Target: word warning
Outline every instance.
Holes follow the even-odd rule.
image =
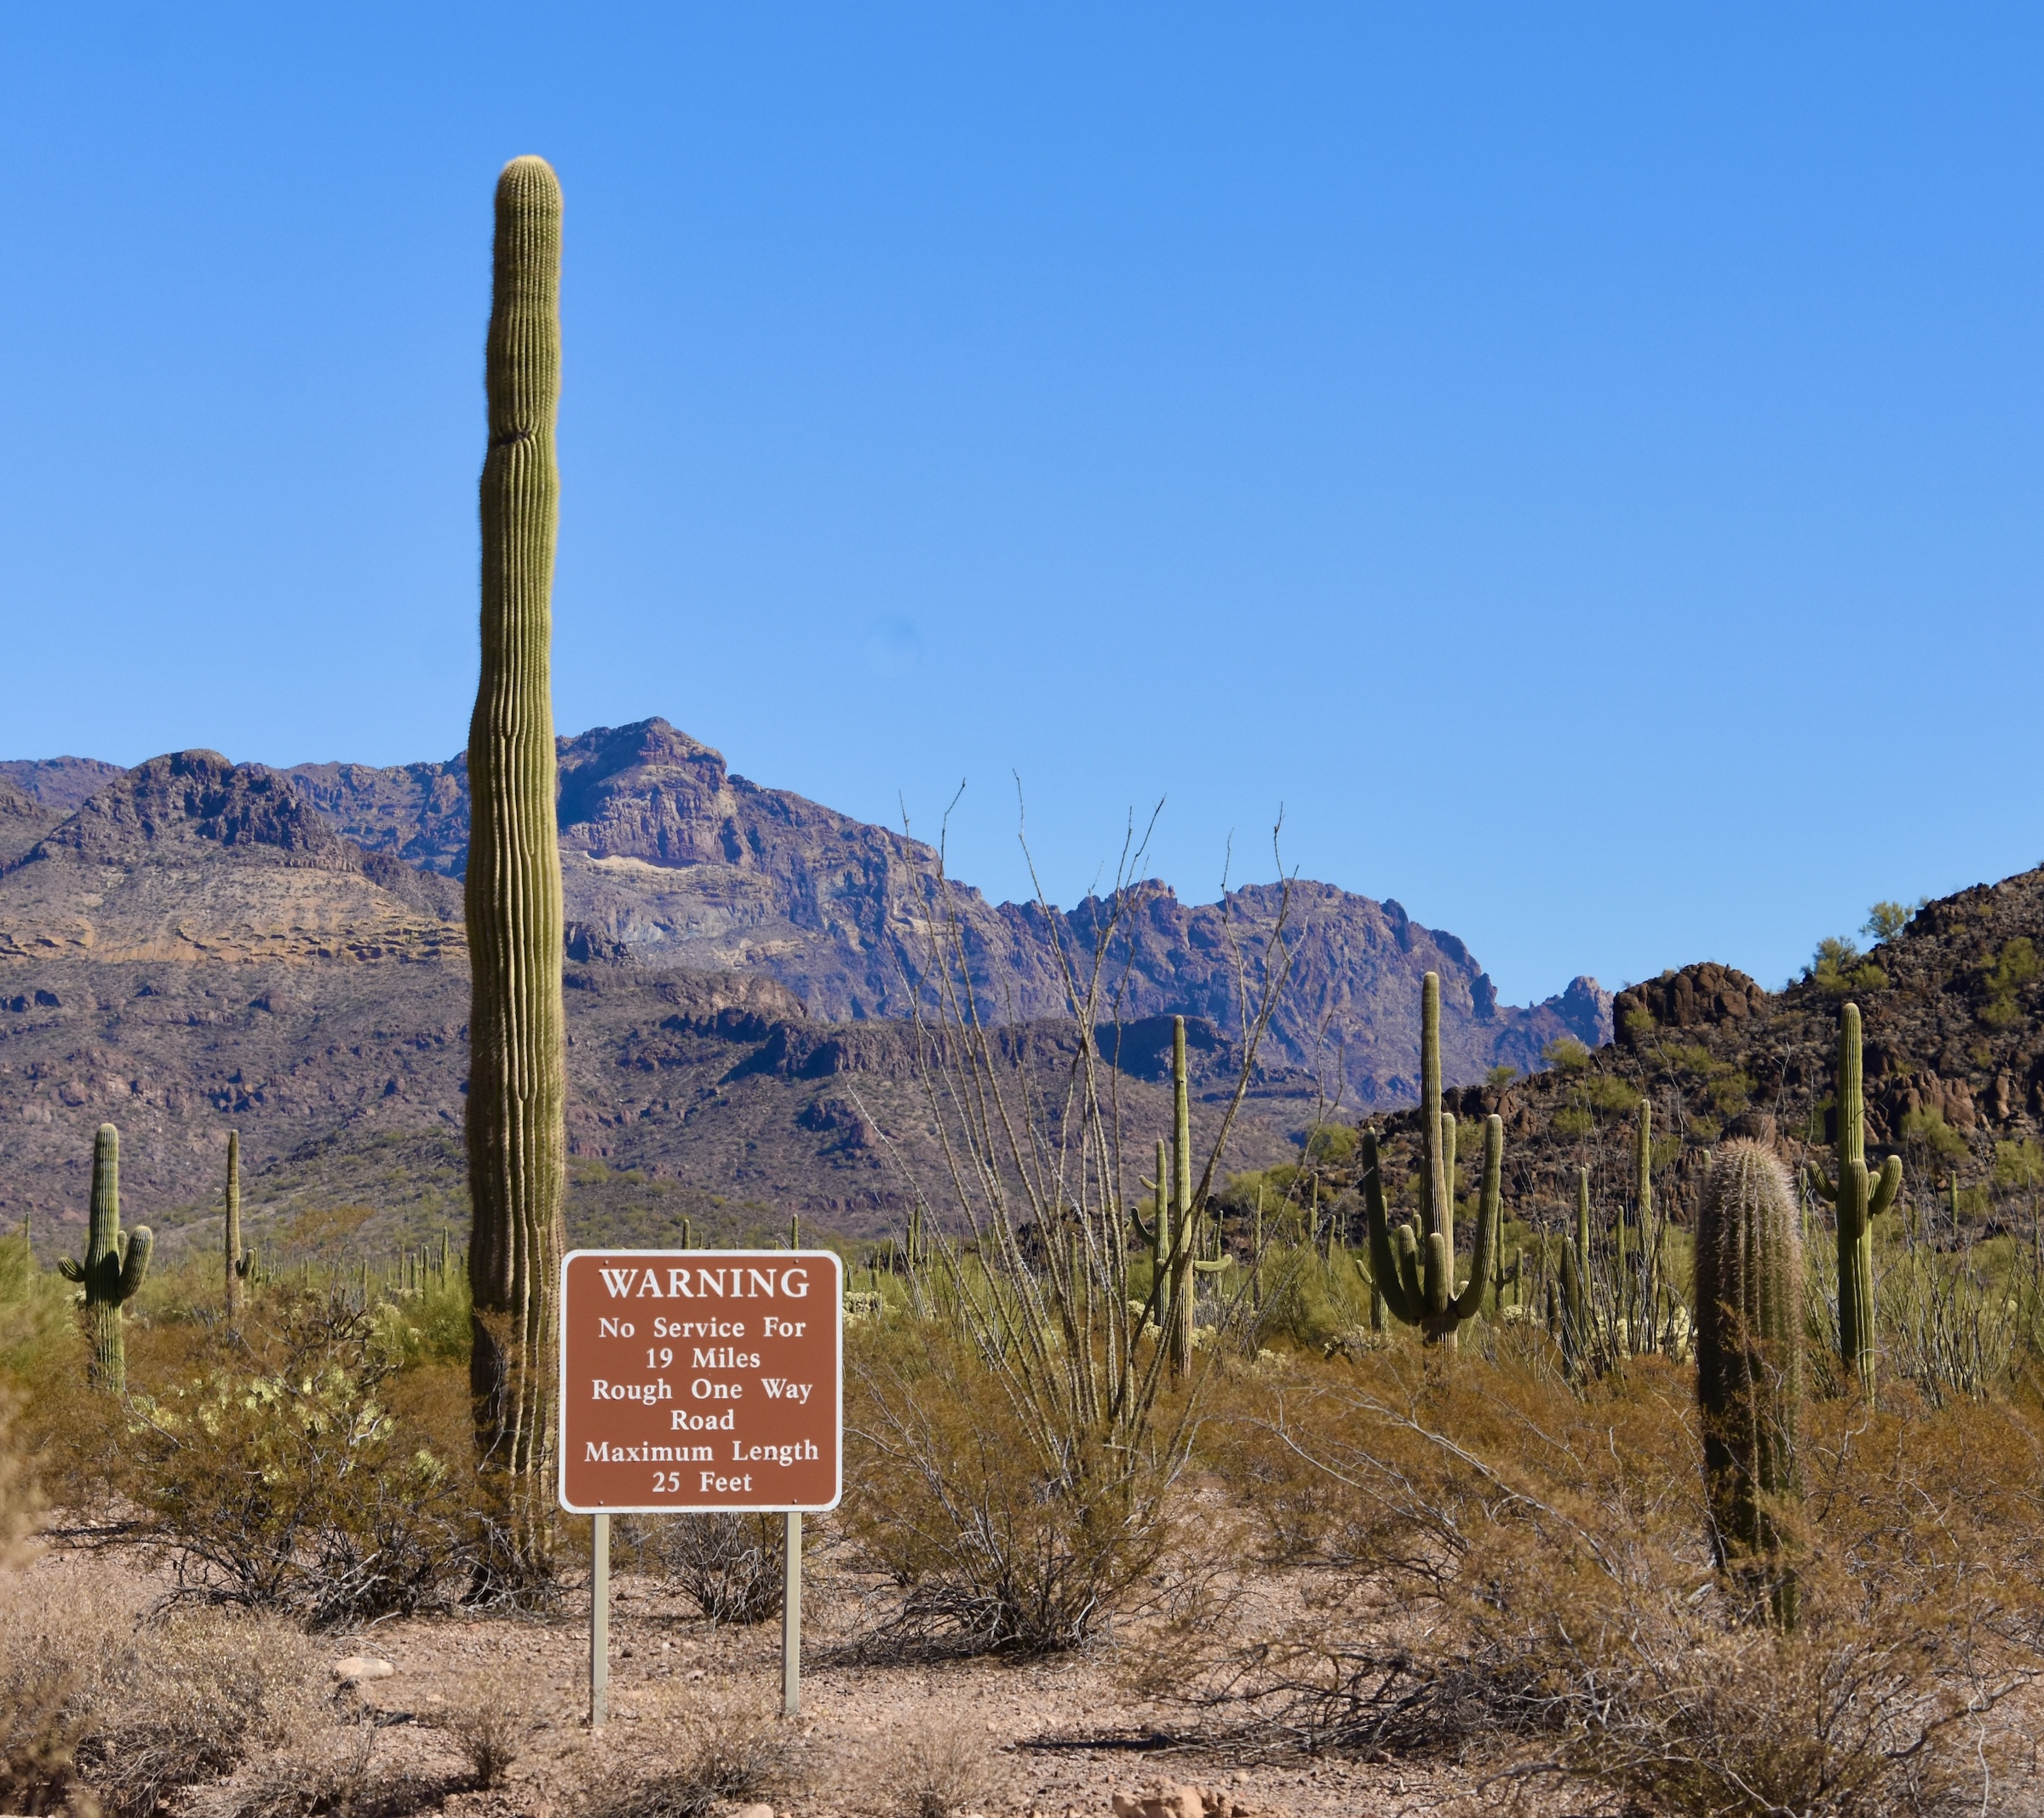
[[[842,1287],[840,1259],[829,1250],[774,1251],[574,1251],[563,1260],[561,1299],[560,1505],[574,1512],[818,1511],[835,1507],[841,1492]]]

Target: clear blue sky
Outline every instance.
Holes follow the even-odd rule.
[[[491,182],[514,153],[551,158],[568,198],[555,708],[564,731],[663,714],[758,780],[929,832],[962,777],[954,869],[996,895],[1023,894],[1011,773],[1020,773],[1047,885],[1069,902],[1113,853],[1127,808],[1167,796],[1157,866],[1187,896],[1211,898],[1232,831],[1237,880],[1269,875],[1267,827],[1282,803],[1291,862],[1463,935],[1513,1000],[1717,956],[1775,984],[1875,898],[1938,893],[2044,858],[2035,774],[2044,469],[2044,15],[2030,8],[1172,5],[0,9],[0,341],[9,353],[0,468],[0,755],[143,756],[195,743],[269,762],[446,757],[462,745],[474,681],[476,479]]]

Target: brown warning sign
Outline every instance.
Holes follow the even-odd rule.
[[[842,1288],[840,1259],[829,1250],[769,1251],[574,1251],[562,1262],[560,1505],[574,1512],[815,1511],[835,1507],[841,1492]]]

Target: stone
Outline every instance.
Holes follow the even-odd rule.
[[[773,1808],[765,1802],[756,1802],[739,1807],[734,1818],[775,1818]]]
[[[332,1678],[343,1684],[358,1684],[363,1682],[384,1679],[393,1676],[396,1669],[391,1661],[365,1655],[352,1655],[336,1662],[331,1669]]]

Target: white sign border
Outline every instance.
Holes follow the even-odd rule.
[[[638,1250],[586,1248],[570,1251],[562,1258],[558,1284],[559,1366],[557,1504],[564,1512],[582,1515],[672,1515],[706,1513],[822,1514],[836,1509],[842,1500],[844,1455],[844,1267],[842,1259],[833,1250]],[[783,1262],[792,1257],[830,1260],[835,1286],[835,1472],[832,1496],[824,1503],[688,1504],[577,1505],[566,1499],[568,1393],[566,1320],[568,1265],[577,1259],[594,1256],[671,1259],[686,1257],[761,1258]]]

